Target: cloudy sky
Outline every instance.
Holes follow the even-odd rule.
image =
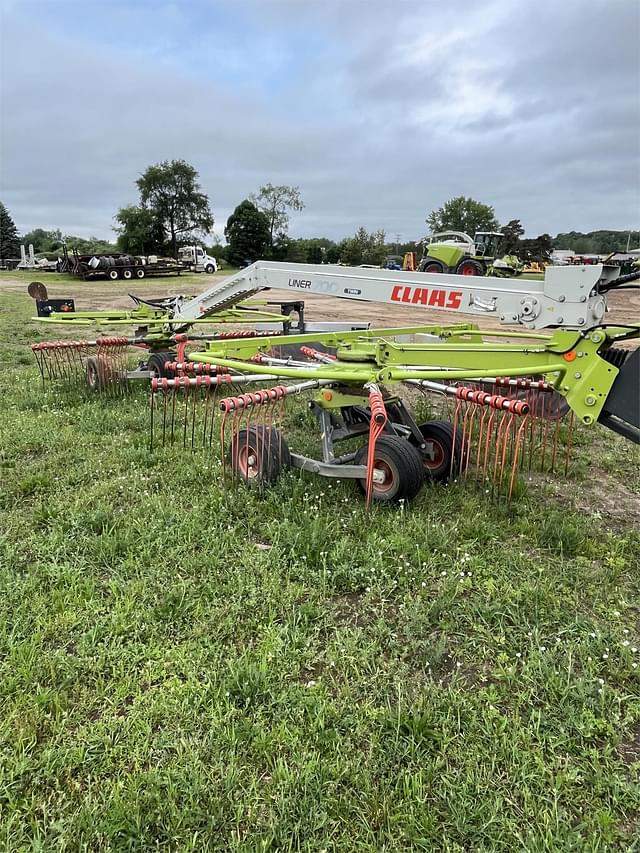
[[[455,3],[411,0],[0,0],[0,135],[1,147],[0,196],[21,229],[59,227],[66,233],[112,237],[112,216],[119,207],[136,201],[135,180],[148,164],[181,157],[196,166],[212,206],[219,235],[234,205],[265,182],[299,185],[307,208],[292,218],[292,235],[341,237],[363,224],[409,240],[424,234],[426,213],[460,193],[494,205],[500,222],[520,217],[528,233],[640,227],[640,0],[459,0]]]

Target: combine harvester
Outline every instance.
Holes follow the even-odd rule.
[[[543,281],[503,279],[259,261],[188,301],[178,297],[158,305],[141,305],[126,317],[51,311],[47,322],[140,322],[134,337],[90,342],[55,342],[33,345],[44,377],[58,373],[59,354],[75,350],[80,364],[94,358],[103,388],[127,377],[113,352],[131,345],[152,349],[145,374],[151,377],[152,441],[211,446],[216,442],[233,475],[250,484],[269,485],[289,465],[324,476],[355,480],[369,500],[387,502],[414,498],[427,478],[441,480],[468,475],[511,496],[519,470],[531,470],[536,459],[552,471],[568,462],[574,418],[588,427],[598,422],[638,443],[640,434],[639,387],[640,350],[629,351],[615,344],[640,337],[640,326],[610,326],[605,323],[608,292],[640,278],[640,273],[619,278],[619,268],[602,266],[548,267]],[[259,324],[252,332],[197,336],[188,332],[197,322],[227,320],[251,309],[245,300],[268,288],[448,311],[475,317],[490,317],[506,328],[484,331],[469,323],[372,330],[348,324],[320,324],[299,334],[262,334]],[[322,451],[319,460],[290,450],[281,429],[287,398],[311,391],[310,407],[318,421]],[[453,401],[449,418],[418,423],[398,392],[403,384],[421,390],[437,401]],[[274,386],[217,399],[218,390],[269,382]],[[337,456],[338,443],[359,438],[365,442],[360,447]],[[197,345],[186,357],[185,347]],[[92,346],[98,354],[85,356]]]

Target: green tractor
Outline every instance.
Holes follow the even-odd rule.
[[[477,231],[474,238],[462,232],[446,231],[431,236],[424,247],[424,252],[419,267],[420,271],[436,273],[452,273],[466,275],[484,276],[497,255],[498,244],[503,235],[499,232]]]

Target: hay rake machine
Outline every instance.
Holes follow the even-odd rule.
[[[32,346],[44,381],[69,380],[84,375],[91,390],[119,393],[130,378],[151,378],[152,444],[216,447],[230,475],[252,485],[268,486],[289,466],[327,477],[355,480],[369,502],[411,500],[427,479],[441,481],[463,477],[511,497],[521,471],[567,469],[575,420],[589,426],[599,422],[638,443],[640,433],[639,390],[640,350],[621,349],[620,342],[640,337],[640,327],[605,325],[607,293],[618,286],[629,287],[630,276],[618,279],[620,269],[602,265],[546,269],[544,281],[463,278],[453,275],[257,262],[192,299],[135,300],[133,311],[77,312],[72,300],[49,300],[42,284],[29,287],[42,321],[68,327],[134,325],[134,334],[37,343]],[[305,323],[300,295],[307,293],[492,318],[499,328],[483,332],[475,324],[431,325],[372,330],[360,322]],[[283,431],[288,398],[310,394],[309,407],[319,426],[320,451],[315,456],[291,451]],[[287,291],[296,299],[279,304],[280,314],[267,311],[271,303],[251,299],[269,287]],[[406,401],[413,394],[427,395],[431,416],[420,423]],[[245,326],[196,335],[194,327],[203,322]],[[132,348],[145,355],[132,371],[130,361]]]
[[[640,433],[639,388],[640,350],[629,351],[618,344],[640,336],[639,326],[609,326],[603,323],[607,292],[615,287],[616,270],[602,267],[548,269],[544,282],[511,282],[485,278],[468,285],[455,276],[259,263],[226,282],[225,298],[270,286],[302,288],[310,292],[496,317],[502,325],[519,325],[528,331],[481,330],[473,324],[435,325],[372,330],[338,330],[288,335],[285,340],[268,335],[244,338],[209,339],[185,361],[169,362],[166,375],[151,378],[152,448],[156,443],[216,447],[230,475],[252,485],[269,486],[287,466],[323,476],[355,480],[369,503],[413,499],[427,479],[442,481],[463,477],[511,497],[520,473],[539,467],[549,471],[567,470],[576,420],[588,426],[599,422],[638,443]],[[320,458],[291,451],[283,432],[287,399],[310,393],[309,407],[319,425]],[[426,394],[438,416],[419,423],[407,404],[403,388]]]

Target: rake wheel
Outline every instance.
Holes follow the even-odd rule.
[[[87,357],[86,368],[86,377],[87,385],[90,391],[97,393],[104,391],[116,378],[117,372],[113,361],[103,355]]]
[[[420,453],[425,474],[430,480],[444,482],[458,474],[463,464],[465,454],[463,450],[462,437],[459,429],[454,437],[453,424],[447,421],[434,421],[423,423],[419,427],[425,443],[429,446],[424,450],[420,450]]]
[[[289,448],[279,429],[260,425],[241,429],[234,433],[231,439],[231,468],[234,476],[251,486],[273,484],[277,480],[283,469],[290,466],[291,462]]]
[[[372,485],[371,498],[375,501],[386,503],[413,499],[419,492],[423,485],[425,477],[422,457],[418,450],[405,439],[397,436],[383,435],[378,438],[375,448],[374,461],[374,471],[382,471],[384,475],[384,482],[374,481]],[[354,464],[367,465],[369,444],[366,444],[356,453]],[[359,489],[366,494],[366,479],[360,479],[356,481]]]

